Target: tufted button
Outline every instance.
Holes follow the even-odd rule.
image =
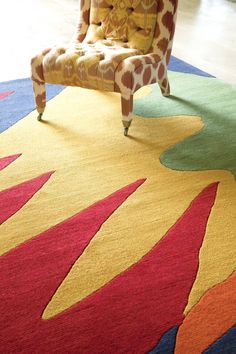
[[[81,56],[85,55],[85,51],[81,49],[82,50],[76,50],[76,54],[80,56]]]
[[[134,9],[133,7],[128,7],[130,8],[127,8],[128,15],[131,15],[133,13]]]
[[[111,5],[109,7],[111,11],[114,7],[115,6]]]
[[[99,26],[101,26],[103,24],[100,22],[96,24]]]
[[[103,53],[98,53],[97,56],[98,54],[99,58],[100,61],[105,59],[105,54]]]
[[[136,27],[138,28],[135,30],[140,31],[143,29],[141,27]]]
[[[65,49],[63,48],[59,48],[57,49],[58,55],[61,55],[65,53]]]

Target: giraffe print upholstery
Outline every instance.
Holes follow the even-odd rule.
[[[170,90],[167,74],[167,66],[170,57],[175,27],[177,4],[177,0],[83,0],[79,1],[80,11],[79,22],[72,41],[68,46],[49,48],[33,58],[31,62],[33,87],[35,95],[36,107],[41,116],[45,108],[46,100],[45,83],[63,84],[67,86],[78,86],[86,88],[117,92],[121,92],[122,116],[123,124],[127,131],[132,119],[133,99],[133,94],[142,86],[157,82],[163,95],[169,96]]]

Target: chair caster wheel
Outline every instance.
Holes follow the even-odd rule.
[[[42,119],[42,117],[43,113],[39,113],[38,117],[37,118],[38,121],[41,121]]]
[[[125,127],[127,128],[124,128],[124,136],[128,136],[128,132],[129,128]]]

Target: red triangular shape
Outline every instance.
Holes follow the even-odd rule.
[[[4,169],[5,168],[14,161],[20,156],[22,155],[20,154],[15,154],[17,155],[12,155],[7,157],[1,158],[0,159],[0,170]]]
[[[5,98],[15,92],[13,91],[8,92],[0,93],[0,100],[4,99]]]
[[[110,215],[135,191],[142,182],[137,182],[95,204],[72,218],[29,241],[2,257],[0,262],[2,279],[0,283],[0,294],[12,294],[0,301],[3,339],[0,344],[0,351],[15,352],[20,348],[25,353],[31,353],[35,351],[46,353],[123,353],[145,353],[152,349],[162,334],[174,325],[180,324],[183,319],[183,313],[189,294],[197,273],[199,252],[205,233],[207,223],[216,195],[217,183],[210,185],[199,194],[182,216],[157,245],[136,264],[118,276],[105,286],[68,310],[47,321],[42,321],[40,317],[56,289],[77,258]]]
[[[52,174],[54,172],[49,172],[31,180],[27,181],[3,191],[0,192],[0,206],[1,204],[0,213],[0,225],[14,214],[27,203],[30,198],[45,184]]]

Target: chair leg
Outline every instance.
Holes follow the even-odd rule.
[[[38,121],[41,121],[46,105],[46,95],[45,84],[38,83],[34,81],[33,82],[34,95],[35,97],[36,108],[38,112],[38,116],[37,117]]]
[[[43,57],[44,56],[40,55],[32,59],[31,63],[32,79],[34,94],[36,107],[39,114],[38,115],[37,119],[40,121],[42,118],[42,116],[46,106],[46,92],[44,79],[43,74],[42,61]]]
[[[167,76],[166,79],[165,79],[160,83],[159,83],[161,91],[163,96],[166,97],[170,96],[170,87],[169,82]]]
[[[158,71],[158,80],[157,80],[163,96],[168,97],[170,94],[170,87],[168,78],[167,73],[167,69],[165,65],[163,64],[161,64],[161,70]]]
[[[133,103],[133,95],[131,94],[121,94],[121,98],[122,114],[122,121],[124,128],[124,135],[126,136],[128,135],[128,131],[132,121]]]

